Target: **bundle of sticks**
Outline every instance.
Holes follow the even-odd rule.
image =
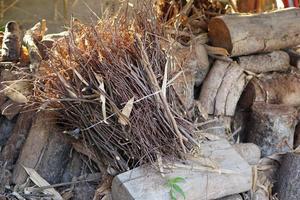
[[[61,123],[68,129],[64,132],[79,139],[96,153],[102,156],[106,162],[116,170],[121,171],[127,170],[145,162],[154,162],[159,155],[170,159],[181,158],[183,154],[191,149],[196,142],[193,138],[193,132],[195,128],[190,118],[186,117],[186,111],[173,88],[172,83],[179,75],[168,70],[172,59],[167,50],[163,50],[161,46],[161,40],[167,41],[163,36],[162,27],[157,20],[151,19],[154,14],[153,9],[145,6],[137,12],[133,12],[132,17],[121,11],[119,15],[99,21],[96,26],[90,26],[84,25],[73,19],[69,35],[57,41],[49,53],[49,59],[42,62],[36,76],[33,101],[39,103],[40,109],[57,108]]]

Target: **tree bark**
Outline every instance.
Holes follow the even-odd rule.
[[[300,44],[300,9],[286,9],[269,13],[251,15],[226,15],[213,18],[209,24],[209,36],[213,45],[227,49],[231,56],[249,55],[250,54],[262,52],[269,52],[280,49],[295,46]]]
[[[254,73],[262,73],[274,71],[287,71],[290,67],[290,60],[289,56],[286,52],[282,51],[275,51],[270,53],[257,55],[243,56],[239,57],[238,60],[239,65],[245,70],[250,71]]]

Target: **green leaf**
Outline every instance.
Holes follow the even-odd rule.
[[[184,192],[181,187],[176,184],[173,185],[174,190],[182,196],[183,196],[184,199],[186,199],[186,196]]]
[[[172,183],[177,184],[175,183],[180,183],[185,181],[185,179],[181,177],[174,177],[176,178],[172,179]]]
[[[170,193],[171,200],[177,200],[175,194],[174,193],[174,189],[173,191],[172,187],[169,193]]]

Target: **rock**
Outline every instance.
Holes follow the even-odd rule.
[[[255,103],[252,107],[252,112],[249,121],[247,125],[248,132],[246,141],[253,143],[259,146],[261,150],[263,157],[271,155],[275,153],[283,153],[288,152],[293,145],[295,127],[297,123],[297,118],[298,112],[296,108],[290,106],[262,103]]]
[[[240,194],[237,194],[233,195],[225,197],[218,199],[219,200],[243,200],[242,196]]]
[[[250,164],[248,165],[256,165],[259,161],[261,156],[261,152],[258,146],[252,143],[238,143],[233,145],[234,149]]]
[[[186,199],[195,200],[214,199],[237,193],[244,192],[250,190],[252,183],[252,172],[251,168],[248,164],[233,148],[226,140],[220,140],[205,143],[201,145],[201,157],[189,159],[185,162],[189,164],[175,163],[169,165],[172,167],[176,166],[173,170],[167,171],[164,178],[153,167],[147,166],[139,167],[119,175],[114,178],[112,185],[112,194],[113,200],[137,200],[170,199],[169,188],[165,185],[170,178],[181,177],[186,180],[179,185],[186,194]],[[213,166],[207,163],[213,163],[215,171],[210,171],[210,169],[214,169],[206,166]],[[203,160],[207,160],[205,164],[203,164]]]
[[[275,192],[277,192],[279,200],[298,200],[300,196],[300,173],[299,169],[300,163],[300,154],[293,153],[289,153],[284,156],[281,167],[280,166],[278,181],[275,186]]]

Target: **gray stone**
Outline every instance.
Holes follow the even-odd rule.
[[[281,200],[299,200],[300,194],[300,154],[294,153],[289,153],[284,156],[279,172],[278,182],[276,183],[275,190],[278,194],[278,198]]]
[[[261,156],[261,152],[258,146],[252,143],[237,143],[239,144],[234,144],[233,146],[236,151],[251,165],[256,165],[259,161]]]
[[[233,195],[225,197],[218,199],[219,200],[243,200],[242,196],[240,194],[237,194]]]
[[[112,185],[112,194],[113,200],[170,200],[170,193],[169,195],[170,188],[166,187],[167,180],[172,178],[181,177],[185,179],[185,181],[179,184],[186,195],[186,199],[191,200],[206,200],[215,199],[234,194],[247,191],[251,189],[252,179],[252,173],[251,168],[247,162],[240,156],[226,140],[221,140],[217,141],[212,141],[201,145],[201,158],[188,159],[185,163],[189,164],[176,163],[170,164],[173,166],[178,166],[171,171],[165,171],[165,177],[164,177],[152,167],[148,166],[139,167],[119,175],[114,178]],[[207,165],[203,164],[203,160],[210,160],[215,166],[215,171],[207,170]]]
[[[295,128],[298,121],[297,117],[298,113],[297,109],[291,106],[288,106],[281,104],[254,103],[252,107],[252,112],[249,121],[247,125],[247,141],[255,144],[259,146],[263,157],[271,155],[277,153],[285,153],[290,151],[290,149],[293,145]]]

